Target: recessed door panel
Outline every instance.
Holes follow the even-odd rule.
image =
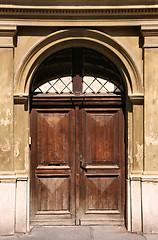
[[[70,213],[69,205],[70,207],[69,191],[70,193],[70,178],[68,177],[39,177],[38,180],[39,191],[38,189],[39,196],[39,203],[38,201],[39,206],[38,207],[39,211],[54,211],[54,213],[60,211],[69,211]]]
[[[37,114],[38,142],[38,163],[41,164],[47,163],[49,165],[54,164],[64,164],[69,162],[69,153],[68,153],[70,146],[68,146],[69,144],[70,133],[69,124],[70,113],[68,112],[38,112]]]
[[[113,164],[118,162],[119,154],[119,143],[118,145],[119,138],[117,130],[118,128],[117,123],[118,125],[118,116],[117,118],[118,111],[109,112],[108,110],[107,112],[100,110],[101,111],[92,112],[87,110],[85,113],[86,117],[85,128],[86,135],[85,136],[86,140],[85,138],[87,148],[85,149],[87,157],[86,158],[88,163],[100,164],[103,163],[109,164]]]
[[[86,189],[87,193],[87,211],[85,212],[89,211],[89,213],[98,213],[96,212],[101,213],[103,210],[104,214],[106,210],[107,213],[107,210],[118,210],[118,187],[117,189],[118,181],[118,177],[104,176],[89,176],[91,177],[87,177]]]

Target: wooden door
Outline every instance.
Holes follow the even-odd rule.
[[[124,141],[124,118],[120,99],[118,104],[116,100],[103,101],[104,99],[99,100],[96,106],[93,100],[88,101],[79,98],[74,102],[70,99],[71,104],[67,103],[69,107],[63,107],[60,102],[56,105],[45,109],[39,108],[33,108],[31,112],[31,135],[32,139],[31,154],[31,224],[38,225],[68,225],[113,224],[120,224],[124,222],[125,186],[125,164]]]
[[[77,222],[82,225],[93,224],[122,224],[124,221],[125,186],[124,145],[124,120],[122,108],[117,108],[115,107],[111,108],[96,106],[98,107],[80,107],[77,118],[79,123],[78,126],[80,132],[78,136],[79,148],[79,155],[80,161],[78,162],[77,179],[77,186],[79,190],[77,209]]]
[[[73,108],[59,108],[55,107],[50,109],[32,109],[31,114],[31,136],[32,140],[31,149],[31,225],[71,225],[75,224],[75,137],[75,117]]]

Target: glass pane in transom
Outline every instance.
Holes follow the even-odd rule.
[[[88,76],[84,76],[83,79],[83,93],[111,93],[115,92],[115,90],[117,87],[112,83],[105,79],[100,78],[96,77]]]
[[[66,93],[72,93],[72,77],[70,76],[66,77],[58,78],[57,79],[51,80],[45,83],[39,87],[34,91],[37,93],[39,92],[44,93],[59,93],[57,94]]]

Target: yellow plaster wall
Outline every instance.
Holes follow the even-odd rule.
[[[34,45],[38,43],[41,39],[50,34],[58,29],[59,28],[52,28],[46,27],[48,28],[38,27],[21,27],[20,29],[19,27],[17,38],[17,46],[15,47],[14,64],[14,69],[15,73],[17,72],[19,65],[20,67],[21,62],[25,56]]]
[[[0,171],[12,171],[13,169],[13,49],[11,48],[0,48]]]
[[[142,78],[143,76],[143,68],[142,49],[142,45],[140,36],[140,32],[139,28],[135,27],[130,27],[106,27],[100,28],[98,29],[108,34],[118,41],[130,54],[136,63],[138,68],[139,68]]]
[[[145,87],[145,171],[158,171],[158,48],[149,48],[145,49],[144,57],[145,73],[144,71]]]

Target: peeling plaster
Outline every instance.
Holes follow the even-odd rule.
[[[157,144],[158,146],[158,138],[157,134],[153,133],[152,132],[150,136],[146,136],[146,137],[145,141],[147,146],[152,145],[156,146]]]
[[[1,127],[2,125],[5,126],[9,125],[11,122],[12,124],[12,122],[11,118],[10,118],[12,114],[10,110],[11,109],[7,109],[7,113],[6,111],[7,116],[6,117],[1,119],[0,122]]]
[[[4,152],[9,152],[11,148],[10,147],[9,141],[6,137],[5,139],[6,143],[0,143],[0,149]]]
[[[1,119],[0,121],[0,125],[2,125],[6,126],[10,124],[10,120],[6,118],[5,119]]]
[[[29,169],[29,146],[28,144],[25,148],[25,168],[26,170]]]
[[[20,153],[19,147],[21,142],[21,139],[20,139],[16,142],[14,150],[14,157],[18,157]]]
[[[158,144],[158,134],[154,132],[156,131],[153,130],[153,119],[150,119],[149,130],[150,128],[149,133],[146,137],[145,140],[147,146],[152,145],[157,146]],[[155,127],[155,124],[154,125]]]
[[[137,149],[136,153],[137,152],[135,156],[137,160],[138,161],[142,161],[143,159],[143,144],[141,145],[137,143],[136,142]]]
[[[143,144],[141,145],[138,143],[136,143],[136,149],[135,160],[138,166],[141,167],[142,167],[143,161]]]

